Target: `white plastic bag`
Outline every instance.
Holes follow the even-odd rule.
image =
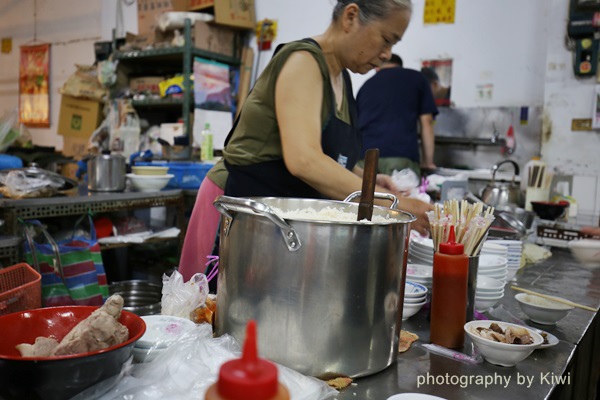
[[[188,282],[184,282],[183,276],[178,271],[174,271],[170,277],[164,274],[162,280],[163,282],[161,306],[162,304],[161,314],[175,316],[190,319],[190,313],[195,309],[203,305],[205,302],[209,292],[208,280],[204,274],[200,273],[194,274]]]
[[[394,170],[391,177],[393,182],[401,192],[408,192],[412,189],[418,187],[420,183],[419,178],[413,170],[407,168],[400,171]]]
[[[151,362],[126,366],[120,376],[108,379],[81,393],[72,400],[88,400],[92,399],[111,400],[177,400],[204,399],[205,393],[209,386],[216,382],[221,365],[227,361],[241,357],[241,345],[231,336],[226,334],[214,339],[210,324],[201,324],[181,337],[178,341],[159,353]],[[312,377],[308,377],[278,364],[279,381],[288,388],[291,400],[323,400],[332,398],[339,393],[324,382]]]

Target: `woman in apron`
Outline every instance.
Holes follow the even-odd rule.
[[[339,0],[334,8],[331,24],[323,34],[283,45],[270,61],[248,96],[229,136],[223,151],[224,161],[210,171],[205,180],[211,198],[198,196],[196,206],[214,201],[213,195],[223,190],[226,195],[239,197],[262,196],[343,199],[352,192],[361,190],[363,170],[355,165],[360,155],[361,143],[357,122],[356,107],[348,71],[363,74],[382,65],[391,55],[391,49],[403,36],[410,20],[412,9],[411,0]],[[400,196],[398,208],[413,213],[418,218],[411,227],[424,234],[429,227],[425,213],[433,208],[430,204]],[[196,229],[194,221],[200,217],[194,209],[183,248],[180,272],[191,277],[187,264],[203,264],[205,259],[202,255],[192,261],[193,246],[199,243],[189,235],[197,235],[190,230]],[[388,175],[378,175],[376,192],[397,192]],[[390,205],[384,201],[380,205]],[[209,207],[201,207],[207,212]]]

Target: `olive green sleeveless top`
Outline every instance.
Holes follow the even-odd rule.
[[[296,51],[306,51],[313,55],[319,66],[323,80],[323,99],[321,115],[322,129],[325,128],[333,112],[336,112],[336,117],[348,123],[350,119],[348,105],[344,94],[341,107],[336,107],[327,64],[320,48],[311,43],[303,41],[297,41],[286,44],[271,60],[261,75],[244,103],[236,128],[223,152],[223,156],[228,163],[235,165],[248,165],[283,158],[279,127],[277,122],[275,110],[275,88],[277,79],[285,63],[291,54]],[[220,187],[224,189],[227,178],[227,172],[223,162],[219,161],[208,173],[209,178]]]

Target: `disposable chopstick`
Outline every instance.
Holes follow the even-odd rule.
[[[558,298],[551,296],[543,294],[530,290],[515,286],[511,286],[512,289],[523,292],[529,294],[537,296],[556,302],[575,307],[594,312],[597,312],[598,310],[594,308],[576,303],[565,299]]]

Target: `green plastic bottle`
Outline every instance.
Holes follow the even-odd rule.
[[[210,123],[205,123],[205,126],[201,133],[201,161],[205,162],[208,161],[212,161],[214,158],[213,135],[210,128]]]

